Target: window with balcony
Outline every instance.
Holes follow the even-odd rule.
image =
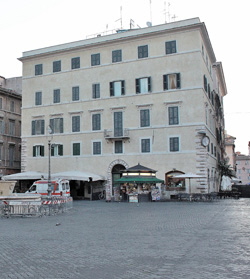
[[[117,137],[123,136],[123,112],[114,112],[114,136]]]

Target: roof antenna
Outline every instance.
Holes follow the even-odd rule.
[[[152,26],[152,11],[151,0],[149,0],[150,4],[150,20]]]

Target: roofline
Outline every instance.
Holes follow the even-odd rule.
[[[173,32],[181,30],[186,30],[195,28],[199,27],[202,31],[204,40],[206,41],[209,53],[212,60],[214,62],[216,61],[215,57],[205,24],[200,22],[200,20],[197,16],[196,18],[188,19],[169,23],[148,27],[137,29],[130,29],[123,32],[119,32],[114,34],[102,36],[98,36],[94,38],[71,42],[38,49],[23,52],[23,56],[17,60],[23,61],[35,57],[58,53],[64,51],[70,51],[80,49],[84,47],[88,47],[94,45],[109,43],[116,41],[123,40],[131,39],[135,37],[147,35],[153,35],[157,33],[159,34],[168,31],[172,33]]]

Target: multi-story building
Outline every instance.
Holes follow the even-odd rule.
[[[6,175],[15,173],[20,172],[21,168],[21,104],[22,100],[21,91],[21,78],[6,79],[0,76],[0,177]]]
[[[236,152],[236,160],[237,174],[237,178],[241,183],[245,185],[250,184],[250,141],[248,144],[248,151],[249,149],[248,155],[241,154],[240,152]]]
[[[225,137],[225,150],[227,158],[228,163],[233,170],[236,171],[236,159],[235,146],[235,142],[236,138],[230,135],[226,134]]]
[[[75,42],[24,52],[21,58],[23,68],[22,147],[22,171],[38,170],[43,172],[47,170],[48,151],[47,144],[49,137],[48,126],[53,130],[51,161],[52,172],[71,170],[87,171],[105,176],[107,196],[117,193],[115,180],[120,177],[121,170],[139,164],[157,170],[157,177],[164,180],[167,186],[176,186],[173,178],[175,174],[190,172],[201,175],[202,179],[192,179],[192,192],[213,192],[219,189],[217,163],[224,154],[224,132],[223,99],[227,92],[222,66],[216,59],[205,25],[197,18],[139,29],[121,30],[111,35],[101,36]],[[168,190],[176,190],[169,187]],[[86,186],[85,195],[88,191]]]

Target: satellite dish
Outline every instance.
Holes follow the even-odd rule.
[[[149,28],[150,27],[152,26],[152,22],[146,22],[146,24]]]

